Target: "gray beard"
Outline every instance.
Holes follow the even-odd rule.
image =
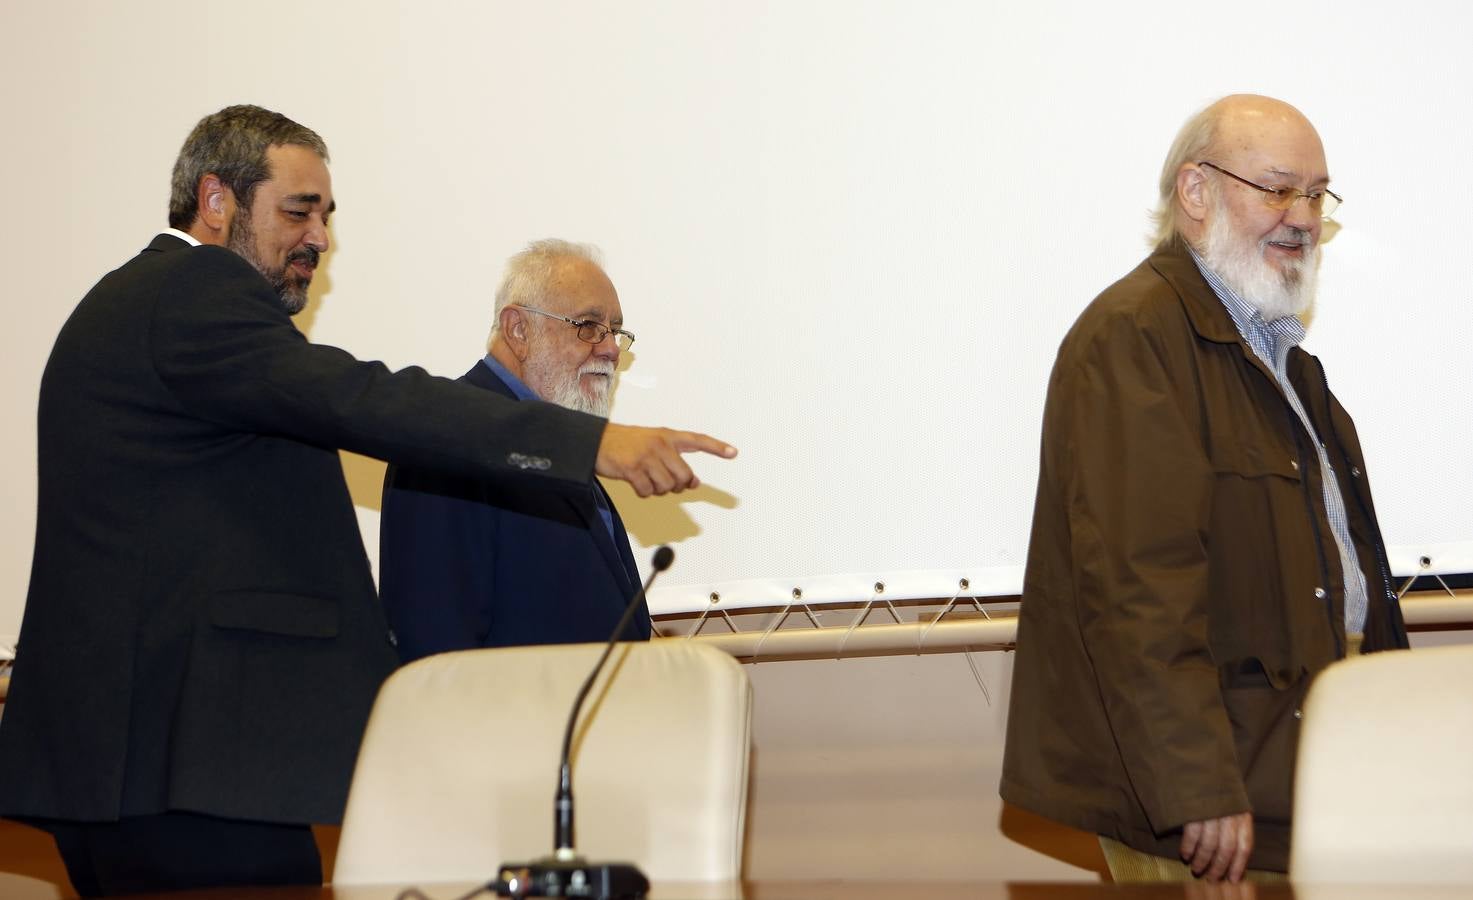
[[[1303,231],[1282,226],[1260,241],[1243,240],[1224,214],[1213,218],[1198,252],[1206,265],[1245,302],[1256,309],[1267,323],[1291,315],[1303,318],[1314,305],[1321,248],[1317,244],[1304,259],[1290,263],[1284,271],[1275,270],[1265,259],[1266,244],[1272,239],[1288,237],[1307,241],[1308,235]]]
[[[268,268],[256,254],[254,231],[248,211],[241,207],[232,221],[225,248],[231,250],[251,264],[268,282],[278,297],[288,315],[293,317],[307,306],[308,298],[306,286],[286,279],[286,265],[290,265],[294,256],[301,255],[300,251],[288,257],[287,264],[277,269]]]
[[[613,366],[598,360],[592,360],[571,373],[554,372],[534,354],[525,367],[526,381],[544,400],[569,409],[605,418],[609,417],[612,395]],[[591,397],[580,387],[580,376],[587,372],[605,372],[609,377]]]

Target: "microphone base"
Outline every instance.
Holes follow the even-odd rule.
[[[534,861],[522,863],[505,863],[500,866],[498,878],[494,883],[498,896],[513,898],[540,897],[594,898],[598,900],[642,900],[647,897],[650,887],[648,879],[635,865],[628,863],[597,863],[578,858],[567,860],[546,857]]]

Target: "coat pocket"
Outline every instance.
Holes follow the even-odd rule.
[[[1292,447],[1284,447],[1276,441],[1266,445],[1244,441],[1218,444],[1211,453],[1211,464],[1216,475],[1233,475],[1246,479],[1274,476],[1296,482],[1301,480],[1300,464]]]
[[[339,604],[336,599],[309,595],[252,590],[224,591],[213,595],[210,602],[210,623],[218,628],[259,632],[286,636],[316,638],[336,638],[339,633]]]
[[[1302,674],[1292,682],[1286,682],[1281,672],[1269,673],[1256,658],[1222,667],[1221,673],[1223,701],[1232,727],[1238,763],[1256,819],[1287,824],[1292,812],[1294,769],[1300,721],[1296,714],[1301,705],[1308,678]]]

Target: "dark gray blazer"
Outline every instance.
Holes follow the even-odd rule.
[[[108,275],[81,301],[57,339],[42,381],[39,410],[39,490],[35,555],[11,691],[0,729],[0,815],[103,821],[173,809],[279,822],[333,822],[340,818],[361,732],[378,684],[396,664],[336,450],[340,448],[392,461],[559,489],[587,489],[604,420],[543,404],[509,402],[414,368],[395,373],[331,347],[311,344],[295,328],[265,280],[237,254],[160,235],[136,258]]]

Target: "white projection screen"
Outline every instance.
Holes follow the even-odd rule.
[[[866,600],[880,580],[889,598],[954,596],[964,576],[973,595],[1017,592],[1028,536],[1045,384],[1058,341],[1085,303],[1141,260],[1161,160],[1183,119],[1227,92],[1264,92],[1293,101],[1319,126],[1343,206],[1324,254],[1320,299],[1307,344],[1358,423],[1395,572],[1473,572],[1469,334],[1473,334],[1468,267],[1473,10],[1458,2],[1188,5],[1172,2],[693,2],[686,0],[459,2],[11,2],[0,13],[0,79],[5,95],[3,246],[9,326],[3,330],[6,536],[0,555],[0,643],[14,638],[22,614],[34,531],[36,388],[55,333],[82,293],[162,228],[172,157],[197,118],[232,102],[258,102],[316,128],[329,142],[337,203],[332,250],[300,325],[312,338],[369,358],[458,377],[482,354],[501,263],[530,239],[556,236],[601,246],[637,343],[619,383],[615,420],[707,430],[740,446],[738,460],[694,459],[703,488],[649,501],[613,487],[641,557],[668,541],[678,557],[651,602],[656,613],[701,608],[714,589],[731,606],[785,604],[797,586],[807,600]],[[346,459],[370,557],[377,558],[378,463]]]

